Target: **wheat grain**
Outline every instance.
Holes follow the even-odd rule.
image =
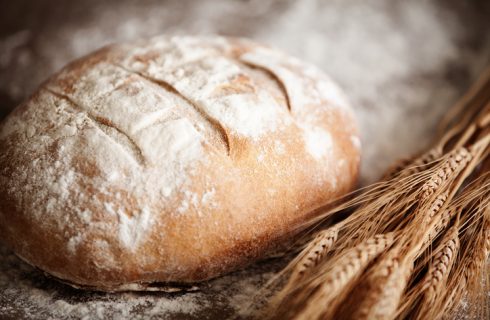
[[[411,312],[419,319],[435,319],[440,317],[445,309],[441,307],[442,303],[441,298],[444,294],[449,276],[456,260],[460,244],[458,232],[458,226],[453,226],[444,237],[434,253],[434,257],[430,263],[428,271],[426,275],[416,290],[415,296],[421,296],[420,301],[416,309]]]
[[[490,178],[490,175],[485,175],[481,178],[477,179],[466,187],[458,196],[457,198],[453,200],[449,206],[445,207],[443,211],[439,212],[443,206],[441,202],[437,203],[439,200],[444,200],[445,196],[444,194],[437,198],[432,208],[438,210],[432,210],[430,215],[434,224],[424,243],[423,250],[425,250],[430,243],[445,229],[446,229],[452,219],[463,212],[463,208],[468,208],[472,202],[473,202],[477,199],[487,199],[479,204],[484,207],[490,204],[490,198],[482,196],[490,193],[490,182],[485,183],[485,179]],[[467,210],[467,214],[470,218],[475,216],[477,209]]]
[[[443,239],[441,248],[437,250],[433,261],[428,273],[427,277],[424,281],[424,287],[426,287],[427,295],[432,297],[437,294],[441,287],[446,281],[456,256],[460,244],[459,243],[458,231],[457,227],[453,227],[451,231]]]
[[[350,249],[337,259],[335,263],[329,271],[317,281],[321,281],[316,291],[308,300],[308,305],[294,318],[301,319],[310,319],[327,318],[327,313],[332,312],[335,308],[331,303],[333,299],[338,297],[345,288],[359,277],[370,262],[390,246],[394,241],[394,233],[377,235]],[[318,305],[329,306],[329,308],[318,308]]]
[[[289,276],[287,282],[279,293],[277,293],[275,299],[269,303],[269,313],[274,313],[279,306],[281,302],[292,290],[296,289],[301,282],[306,276],[311,276],[316,266],[322,262],[337,240],[338,234],[341,227],[340,225],[336,225],[329,228],[317,232],[315,236],[309,238],[311,239],[304,249],[299,253],[297,257],[290,262],[284,269],[268,282],[267,287],[273,287],[281,284],[287,274]]]
[[[294,269],[292,274],[291,279],[298,279],[304,275],[307,271],[319,264],[319,263],[325,256],[330,250],[337,239],[339,228],[335,226],[328,229],[320,231],[312,242],[308,246],[304,251],[304,255],[298,262],[298,267]]]
[[[448,193],[447,191],[442,194],[439,195],[434,201],[429,209],[428,213],[428,217],[430,221],[432,221],[443,206],[448,198]]]
[[[413,263],[410,257],[401,252],[401,247],[397,247],[391,249],[369,272],[366,277],[357,287],[354,294],[347,303],[343,306],[342,311],[337,318],[352,319],[394,319],[402,296],[413,268]]]
[[[377,235],[367,240],[363,243],[353,248],[342,257],[338,259],[334,267],[330,272],[330,276],[324,280],[326,284],[325,289],[335,293],[359,271],[364,267],[375,257],[382,252],[394,242],[394,233],[389,233],[387,234]]]
[[[490,80],[485,82],[465,98],[465,103],[459,105],[454,118],[448,119],[438,141],[433,148],[419,157],[401,164],[386,175],[386,179],[369,188],[358,196],[320,214],[309,223],[307,227],[323,222],[340,210],[350,209],[351,214],[341,222],[342,230],[328,246],[328,250],[321,247],[320,234],[289,267],[290,285],[278,295],[281,304],[273,316],[277,318],[316,319],[382,319],[407,318],[436,319],[450,314],[459,304],[459,300],[467,291],[471,295],[482,291],[481,277],[490,248],[489,202],[490,198],[490,132],[488,126],[490,122]],[[437,248],[433,254],[429,249],[433,243]],[[489,302],[481,300],[479,306]],[[490,68],[487,74],[490,78]]]
[[[435,268],[434,256],[422,259],[424,261],[422,262],[416,260],[416,265],[412,272],[411,279],[407,285],[407,289],[403,296],[402,302],[397,311],[396,316],[397,319],[405,319],[409,318],[420,319],[427,319],[427,307],[436,302],[435,300],[439,297],[439,293],[436,289],[441,289],[442,294],[445,288],[441,288],[437,285],[442,282],[444,276],[447,276],[446,271],[443,266],[439,266],[440,270],[434,270]],[[434,288],[435,295],[427,293]],[[420,274],[425,274],[421,281],[420,279]],[[431,270],[424,272],[422,272],[428,268]]]
[[[450,154],[448,158],[444,163],[426,183],[422,187],[422,198],[427,199],[433,195],[444,183],[448,181],[450,177],[454,176],[462,170],[469,163],[472,158],[471,153],[467,149],[463,147]]]
[[[452,216],[453,211],[446,209],[442,210],[448,200],[448,193],[447,191],[437,196],[435,200],[431,203],[427,210],[422,207],[423,213],[421,217],[417,217],[417,211],[414,215],[415,217],[412,222],[416,224],[420,221],[425,228],[424,230],[423,239],[420,251],[423,252],[427,247],[448,224]]]
[[[445,201],[447,201],[447,194],[443,194],[437,198],[431,207],[428,214],[428,219],[427,223],[430,224],[428,231],[425,233],[423,242],[422,243],[419,254],[416,256],[419,257],[428,247],[433,241],[435,239],[446,229],[449,224],[451,220],[458,213],[458,208],[454,207],[446,207],[441,213],[441,209],[443,206]]]
[[[442,232],[449,224],[450,220],[457,214],[458,210],[455,208],[447,208],[438,218],[438,222],[434,227],[434,228],[430,234],[429,239],[435,239],[438,234]]]

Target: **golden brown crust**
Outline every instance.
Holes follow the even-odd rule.
[[[25,103],[14,111],[1,126],[0,138],[0,236],[23,259],[54,276],[76,285],[108,290],[131,287],[131,283],[170,282],[187,283],[209,279],[244,265],[260,257],[314,210],[351,189],[356,181],[359,159],[357,129],[351,112],[338,88],[318,70],[279,52],[242,39],[175,37],[162,37],[138,43],[110,46],[72,63],[51,78]]]

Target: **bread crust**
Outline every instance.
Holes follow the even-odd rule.
[[[0,127],[0,238],[24,260],[52,275],[76,286],[109,291],[144,288],[145,284],[154,282],[191,283],[209,279],[243,266],[263,256],[317,208],[352,189],[358,174],[360,148],[355,120],[342,92],[319,70],[279,51],[244,39],[213,37],[165,37],[132,43],[111,45],[71,63],[49,79],[24,103],[11,113]]]

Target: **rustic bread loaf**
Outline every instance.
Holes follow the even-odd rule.
[[[273,49],[242,39],[211,37],[159,37],[147,41],[109,46],[72,63],[50,78],[2,123],[0,135],[0,237],[25,261],[72,285],[107,290],[145,289],[152,282],[190,283],[215,277],[259,258],[320,206],[350,190],[356,182],[359,160],[359,141],[353,114],[339,88],[317,69]]]

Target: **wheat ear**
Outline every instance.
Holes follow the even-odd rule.
[[[335,264],[331,265],[326,273],[320,275],[312,284],[316,288],[313,294],[308,298],[308,302],[304,308],[293,317],[296,319],[322,319],[330,317],[332,312],[336,309],[336,305],[332,303],[332,299],[338,299],[341,294],[347,292],[346,288],[362,275],[362,273],[369,263],[387,248],[393,244],[395,238],[393,233],[377,235],[348,250],[335,260]],[[318,305],[322,305],[326,308],[318,308]]]
[[[422,196],[424,200],[429,198],[448,181],[450,177],[455,175],[463,170],[472,158],[471,153],[464,147],[457,150],[452,154],[450,154],[449,158],[444,164],[422,187]]]
[[[421,298],[417,309],[412,312],[418,319],[437,319],[441,317],[444,310],[436,307],[441,304],[443,296],[451,270],[456,260],[460,244],[458,232],[458,226],[453,226],[443,238],[439,246],[434,253],[434,257],[429,266],[428,272],[420,284],[420,289],[417,293]]]
[[[357,196],[333,208],[329,207],[299,227],[305,230],[324,222],[328,222],[332,215],[346,216],[344,210],[351,214],[340,222],[341,231],[329,250],[328,258],[312,259],[295,285],[280,293],[281,298],[276,313],[268,315],[275,318],[321,319],[378,319],[411,318],[410,310],[418,310],[419,318],[447,316],[459,305],[459,300],[467,291],[471,297],[482,288],[481,280],[490,245],[488,218],[489,199],[490,170],[490,68],[483,82],[478,84],[457,108],[442,126],[445,130],[432,150],[394,170],[386,179],[364,190]],[[343,260],[377,234],[397,234],[393,242],[359,267],[352,263],[345,265]],[[290,266],[291,274],[301,269],[300,260],[307,256],[314,243]],[[434,277],[433,282],[424,281],[424,277]],[[436,248],[435,253],[431,252],[432,245]],[[337,264],[343,273],[336,271]],[[484,305],[480,300],[478,306]],[[452,236],[454,241],[447,240]]]
[[[403,253],[401,245],[397,245],[385,253],[380,259],[359,282],[346,301],[344,301],[339,311],[332,319],[357,319],[361,320],[374,319],[394,319],[401,298],[407,284],[413,265],[409,258]]]
[[[476,232],[470,232],[471,239],[466,239],[465,247],[462,250],[461,257],[458,262],[454,277],[447,287],[448,289],[444,295],[443,313],[447,315],[453,314],[460,305],[462,297],[467,296],[474,299],[486,292],[487,288],[481,288],[484,284],[482,276],[488,261],[490,249],[490,212],[487,208],[486,215],[477,228]],[[476,313],[483,312],[480,310],[476,310]]]
[[[290,280],[293,283],[301,279],[304,275],[307,272],[319,264],[333,246],[337,239],[339,230],[338,226],[334,226],[325,230],[320,230],[314,239],[307,247],[302,253],[298,262],[297,263],[297,267],[293,269]]]

